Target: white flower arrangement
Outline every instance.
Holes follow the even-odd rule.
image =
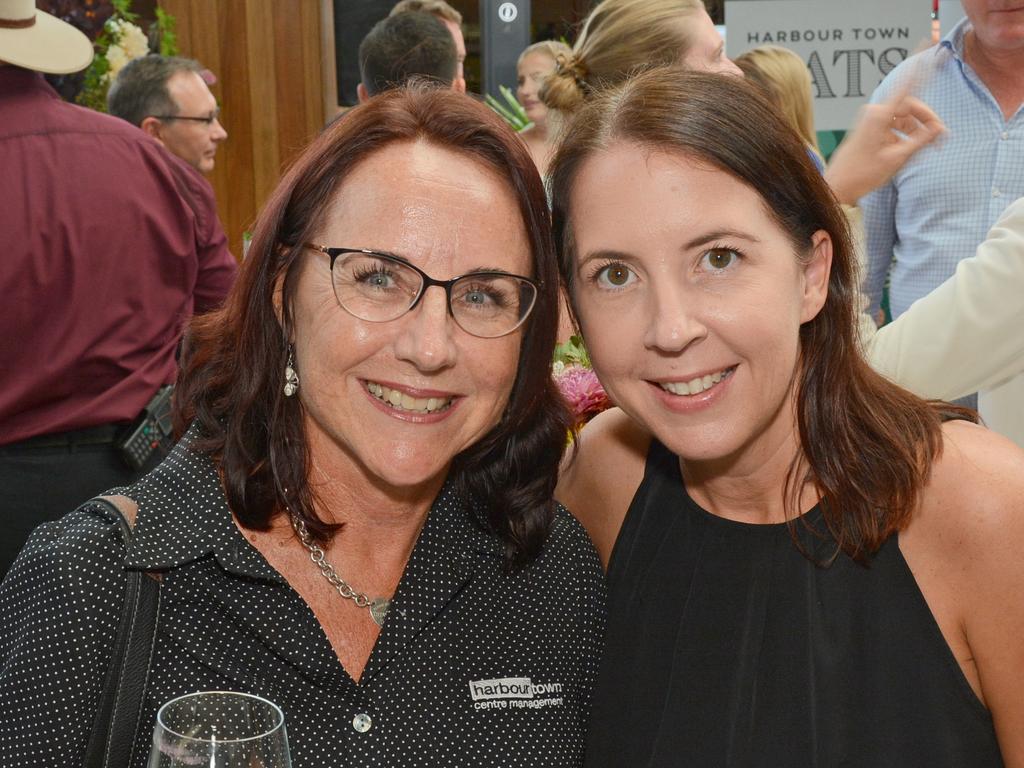
[[[150,54],[150,40],[146,33],[135,23],[139,18],[131,9],[131,0],[111,0],[113,11],[94,41],[95,56],[85,73],[81,88],[75,99],[77,103],[102,112],[106,112],[106,98],[109,87],[122,68],[133,60]],[[156,20],[149,30],[158,38],[158,50],[161,55],[169,56],[178,55],[174,18],[157,6],[155,10]]]
[[[108,20],[105,26],[111,42],[106,52],[109,68],[104,75],[105,82],[109,83],[113,81],[122,68],[130,61],[149,54],[149,45],[147,37],[140,27],[125,19],[120,19],[115,16]]]

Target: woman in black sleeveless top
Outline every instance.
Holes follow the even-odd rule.
[[[856,269],[843,215],[799,141],[752,89],[734,78],[656,69],[593,98],[569,126],[551,173],[556,238],[573,308],[601,381],[621,410],[608,411],[585,428],[577,459],[565,471],[558,496],[581,515],[609,568],[609,633],[590,726],[587,766],[797,766],[902,767],[1024,766],[1024,452],[970,422],[971,413],[947,404],[923,401],[875,374],[861,357],[855,338]]]

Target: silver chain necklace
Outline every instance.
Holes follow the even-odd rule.
[[[295,513],[289,512],[292,525],[302,544],[309,551],[311,560],[319,569],[324,578],[329,582],[342,597],[354,601],[357,606],[368,609],[372,619],[379,627],[383,627],[392,600],[384,597],[370,598],[367,594],[358,592],[337,574],[333,566],[326,561],[323,549],[314,541],[305,524]]]

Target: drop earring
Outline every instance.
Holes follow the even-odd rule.
[[[289,344],[287,359],[284,374],[284,378],[285,382],[283,390],[286,397],[292,397],[297,391],[299,387],[299,378],[294,368],[293,346]]]

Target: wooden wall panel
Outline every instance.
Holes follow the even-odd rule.
[[[162,0],[159,4],[163,9],[175,16],[175,32],[179,48],[183,51],[192,49],[192,38],[191,33],[192,21],[191,14],[181,12],[181,8],[187,8],[188,2],[180,0]]]
[[[318,2],[302,6],[301,25],[303,42],[316,38],[321,43],[312,49],[303,46],[303,82],[305,86],[303,98],[304,103],[311,104],[319,102],[321,106],[320,111],[307,110],[303,131],[311,138],[317,135],[333,114],[333,108],[330,112],[324,109],[325,94],[332,93],[333,82],[323,82],[323,63],[324,59],[333,60],[333,46],[325,47],[321,20],[323,13],[323,2]],[[333,38],[333,28],[331,34]]]
[[[160,0],[160,5],[176,18],[180,54],[197,59],[219,78],[212,89],[222,107],[222,121],[229,136],[218,152],[216,167],[209,177],[216,193],[219,212],[234,253],[242,256],[242,232],[251,231],[257,212],[279,180],[281,171],[324,125],[326,103],[322,65],[322,0],[290,0],[286,5],[276,0]]]
[[[334,17],[334,0],[320,0],[320,14],[319,21],[321,45],[320,58],[325,122],[330,121],[338,112],[337,52],[335,36]]]
[[[259,201],[254,192],[253,154],[258,151],[253,134],[253,101],[251,93],[248,57],[249,43],[244,0],[190,0],[193,16],[193,27],[201,26],[207,31],[202,37],[203,42],[188,54],[206,63],[204,57],[206,50],[219,67],[213,70],[219,79],[214,89],[222,107],[223,123],[229,135],[218,153],[218,160],[211,178],[217,197],[219,210],[233,251],[238,258],[242,256],[242,232],[250,231]]]
[[[302,8],[298,6],[274,28],[278,51],[288,50],[292,55],[281,57],[274,69],[273,76],[266,85],[276,94],[276,102],[284,108],[279,110],[277,117],[278,127],[276,152],[277,158],[288,158],[304,144],[306,139],[306,117],[303,111],[288,108],[293,101],[304,101],[306,85],[305,64],[305,49],[303,37]],[[301,136],[300,147],[293,143]],[[275,163],[275,171],[280,164]]]
[[[276,184],[280,165],[279,146],[283,133],[287,132],[289,125],[280,123],[279,113],[287,116],[292,104],[282,104],[278,110],[278,99],[283,97],[275,87],[278,69],[286,69],[288,59],[295,56],[297,51],[279,38],[281,31],[289,26],[282,17],[290,17],[289,13],[273,14],[272,0],[232,0],[245,3],[246,9],[247,44],[246,48],[248,72],[253,153],[251,158],[255,199],[264,201]],[[284,99],[296,98],[298,83],[293,83],[291,95],[283,95]],[[280,64],[275,60],[278,52],[283,56]]]

